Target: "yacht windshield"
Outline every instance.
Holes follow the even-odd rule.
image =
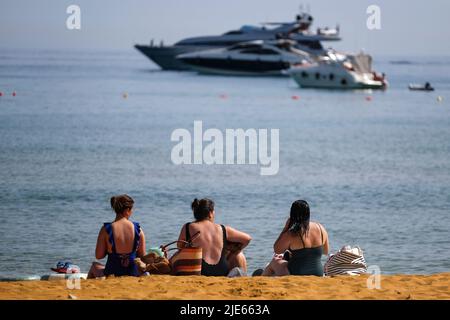
[[[232,30],[234,31],[230,31],[223,34],[224,35],[238,35],[243,34],[243,32],[239,30]]]
[[[254,49],[247,49],[242,51],[242,53],[251,54],[268,55],[279,54],[275,50],[263,48],[256,48]]]
[[[245,49],[256,49],[261,48],[261,46],[257,44],[247,43],[242,43],[230,47],[228,50],[231,51]]]

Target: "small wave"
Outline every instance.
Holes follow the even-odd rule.
[[[437,66],[450,65],[450,60],[446,60],[426,61],[421,61],[401,60],[392,60],[388,62],[393,65],[420,65],[433,66]]]

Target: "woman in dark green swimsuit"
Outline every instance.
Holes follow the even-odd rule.
[[[262,275],[270,276],[295,275],[308,275],[323,276],[323,267],[321,261],[321,256],[328,254],[329,249],[328,234],[324,227],[320,223],[310,221],[310,211],[308,203],[303,200],[297,200],[291,205],[290,217],[287,221],[285,226],[274,245],[275,256],[263,272]]]

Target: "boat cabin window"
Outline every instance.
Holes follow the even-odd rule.
[[[233,46],[228,49],[230,51],[234,50],[247,49],[257,49],[261,48],[260,45],[254,44],[249,44],[243,43],[245,44],[238,44]]]
[[[238,35],[243,34],[243,32],[239,30],[234,30],[227,32],[222,35]]]
[[[278,54],[277,52],[271,49],[260,48],[257,48],[253,49],[247,49],[242,51],[242,53],[251,54],[269,55]]]
[[[323,47],[319,41],[298,41],[298,43],[300,46],[304,46],[311,49],[318,50],[323,50]]]

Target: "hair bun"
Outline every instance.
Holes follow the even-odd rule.
[[[214,203],[211,199],[205,198],[199,200],[199,199],[195,198],[192,203],[191,206],[194,216],[196,220],[197,221],[206,220],[204,219],[208,218],[209,214],[214,211]]]
[[[111,207],[116,213],[117,214],[122,214],[125,209],[130,209],[130,211],[133,207],[134,201],[129,195],[124,194],[120,195],[112,196],[110,200],[111,206]]]
[[[192,210],[195,211],[197,211],[195,210],[199,207],[200,201],[196,198],[195,198],[192,203],[191,206]]]

